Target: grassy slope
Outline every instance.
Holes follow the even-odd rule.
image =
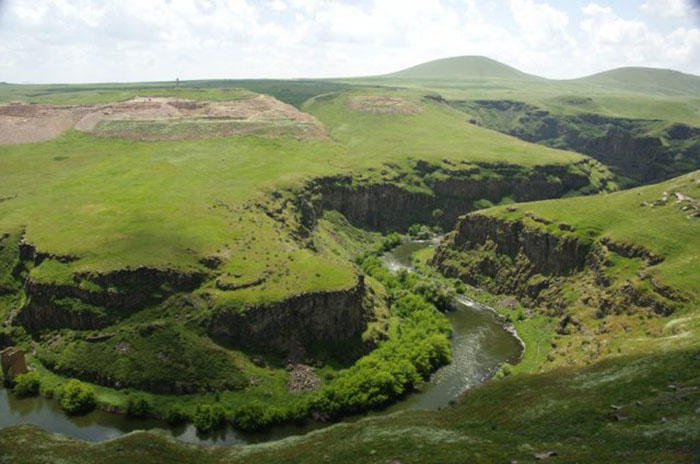
[[[674,71],[643,68],[622,68],[579,79],[569,80],[552,80],[526,74],[508,66],[486,58],[476,57],[458,57],[434,61],[388,75],[366,78],[337,80],[349,84],[401,86],[411,88],[437,91],[447,100],[506,99],[522,101],[558,113],[566,114],[597,113],[612,117],[656,119],[700,125],[700,77]],[[582,97],[590,100],[572,104],[572,98],[578,101]]]
[[[469,393],[456,405],[437,412],[401,413],[333,427],[300,437],[256,446],[213,449],[187,447],[155,433],[139,433],[98,445],[60,439],[30,427],[10,428],[0,431],[0,451],[23,462],[39,462],[46,456],[65,458],[67,462],[88,462],[91,458],[110,463],[126,457],[152,463],[165,456],[176,457],[183,462],[383,462],[496,462],[507,461],[533,462],[536,453],[550,451],[558,452],[557,462],[597,463],[602,462],[694,462],[700,450],[700,421],[696,420],[700,401],[700,319],[698,315],[698,219],[688,220],[675,203],[652,208],[638,206],[643,201],[657,200],[664,192],[681,191],[691,196],[700,192],[700,173],[694,173],[665,183],[603,196],[520,204],[516,213],[499,207],[485,212],[514,219],[527,211],[558,221],[576,225],[575,233],[585,239],[605,235],[620,241],[642,243],[667,258],[661,263],[649,269],[666,283],[683,290],[688,298],[682,310],[667,318],[655,317],[644,322],[649,331],[622,338],[623,353],[605,353],[601,361],[582,369],[567,365],[535,373],[547,363],[539,349],[552,325],[539,316],[515,323],[527,346],[525,358],[513,376],[489,383]],[[43,443],[38,450],[15,445],[25,439]],[[495,306],[506,314],[510,312],[494,300]],[[561,344],[574,335],[557,339]],[[429,257],[421,255],[418,259],[423,262]]]
[[[639,67],[625,67],[599,73],[576,80],[580,82],[627,91],[634,90],[639,92],[678,95],[700,95],[700,77],[693,75],[671,70]]]
[[[231,271],[245,274],[253,280],[266,269],[290,269],[293,282],[280,280],[280,286],[294,288],[303,285],[308,289],[341,287],[351,280],[352,270],[335,260],[308,253],[291,242],[271,219],[245,206],[268,191],[296,186],[313,177],[338,173],[360,172],[389,163],[405,164],[411,158],[431,160],[449,159],[482,162],[506,161],[527,166],[540,164],[576,162],[581,156],[537,146],[465,123],[460,112],[432,103],[421,102],[409,93],[406,98],[415,99],[424,110],[416,115],[374,114],[347,110],[345,93],[335,98],[314,102],[306,108],[329,126],[334,141],[298,141],[290,138],[270,139],[255,137],[221,138],[202,141],[157,142],[135,142],[69,133],[59,139],[39,144],[0,147],[0,164],[3,174],[0,197],[17,195],[16,199],[0,203],[0,229],[13,231],[25,226],[28,240],[44,250],[59,254],[78,254],[82,259],[62,269],[108,270],[137,265],[196,267],[199,258],[218,253],[230,258]],[[55,269],[35,269],[34,273],[58,281],[62,279]],[[276,248],[281,239],[287,245],[286,250],[268,255],[266,250]],[[267,287],[267,295],[274,294],[276,289]]]
[[[576,229],[572,234],[584,241],[591,241],[600,237],[608,237],[616,241],[630,242],[644,247],[663,257],[665,261],[648,269],[661,283],[683,290],[692,302],[700,302],[700,257],[697,253],[700,248],[700,222],[696,219],[687,219],[687,212],[681,210],[683,204],[677,203],[671,192],[680,192],[696,199],[700,199],[700,172],[696,172],[658,184],[584,199],[579,198],[519,204],[517,211],[511,212],[501,207],[487,210],[483,213],[522,220],[526,211],[554,221],[549,227],[527,218],[528,224],[538,227],[545,227],[552,233],[561,233],[556,224],[561,222],[573,225]],[[669,193],[669,201],[663,206],[644,206],[643,202],[652,203],[663,198],[665,192]]]

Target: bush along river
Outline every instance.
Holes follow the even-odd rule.
[[[521,340],[501,322],[495,312],[488,307],[466,297],[459,296],[454,303],[455,310],[445,313],[452,326],[452,363],[439,369],[419,391],[409,395],[402,401],[381,411],[368,415],[386,414],[403,410],[422,409],[436,410],[446,406],[467,390],[488,380],[503,362],[514,363],[520,359],[523,349]],[[183,442],[206,445],[232,445],[276,440],[295,435],[299,435],[330,425],[322,422],[310,422],[303,426],[288,425],[276,427],[269,431],[257,433],[243,433],[229,426],[203,436],[198,435],[192,423],[174,427],[161,420],[136,418],[125,415],[96,410],[84,416],[69,416],[61,408],[57,400],[40,397],[18,399],[6,389],[0,389],[0,428],[25,423],[34,424],[49,431],[88,441],[101,441],[115,438],[136,430],[163,429],[169,430],[172,435]],[[436,245],[436,240],[407,241],[383,255],[383,260],[390,269],[396,272],[402,269],[413,272],[411,260],[414,252]],[[345,419],[349,421],[358,420],[362,415]]]

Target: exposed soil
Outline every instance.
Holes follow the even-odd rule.
[[[91,111],[83,107],[54,107],[43,105],[14,103],[7,105],[0,105],[0,144],[13,144],[39,142],[51,139],[74,127],[76,123]]]
[[[353,110],[373,113],[400,114],[414,114],[422,111],[421,107],[417,104],[401,97],[383,96],[357,96],[349,98],[348,103],[349,107]]]
[[[139,97],[123,102],[100,105],[68,106],[54,106],[22,103],[0,104],[0,144],[11,144],[40,142],[54,138],[72,128],[102,136],[116,136],[133,139],[160,140],[202,139],[219,136],[240,135],[255,133],[269,136],[290,135],[306,138],[324,137],[326,132],[322,124],[312,116],[269,96],[261,95],[250,98],[221,102],[195,101],[163,97]]]

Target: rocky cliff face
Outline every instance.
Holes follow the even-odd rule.
[[[569,233],[570,226],[559,224],[560,233],[553,233],[520,220],[511,220],[472,212],[461,218],[456,228],[447,235],[436,251],[431,264],[446,276],[460,279],[469,284],[486,288],[493,292],[515,295],[528,305],[547,307],[557,313],[564,312],[568,305],[564,300],[563,290],[573,285],[584,289],[581,303],[590,306],[598,317],[603,317],[609,313],[630,312],[634,307],[666,315],[672,313],[676,302],[684,298],[679,293],[658,283],[646,272],[646,268],[659,263],[663,258],[638,245],[616,242],[605,237],[595,240],[583,240]],[[610,278],[607,271],[612,265],[609,255],[613,253],[626,258],[642,258],[642,263],[636,278],[620,282]],[[648,292],[644,280],[650,280],[655,291]],[[535,222],[548,221],[528,213]]]
[[[192,291],[200,285],[206,277],[203,273],[144,267],[132,269],[123,269],[108,273],[94,274],[77,273],[73,275],[74,284],[59,284],[39,281],[29,278],[23,287],[28,301],[15,317],[15,321],[30,331],[46,329],[68,328],[77,330],[98,329],[113,323],[133,310],[151,303],[157,303],[173,293]]]
[[[564,115],[551,113],[540,108],[517,101],[500,100],[450,101],[453,106],[474,115],[474,122],[509,134],[528,141],[576,151],[586,154],[606,164],[617,174],[638,184],[650,183],[674,177],[700,168],[700,128],[678,123],[668,124],[662,131],[657,128],[663,125],[663,121],[606,117],[596,114]]]
[[[221,309],[213,315],[208,324],[208,333],[239,347],[290,354],[297,353],[313,342],[339,342],[360,335],[366,328],[371,309],[364,306],[365,289],[364,278],[360,275],[355,285],[349,290],[300,294],[280,302],[264,305],[247,307],[242,311]]]
[[[496,217],[474,213],[464,216],[459,222],[456,228],[440,246],[435,256],[436,263],[441,260],[440,256],[448,251],[462,251],[481,247],[489,242],[495,246],[495,253],[515,259],[521,254],[530,261],[532,272],[547,275],[570,275],[583,269],[590,246],[570,236],[547,233],[538,228],[526,226],[523,222],[503,220]]]
[[[391,173],[367,182],[359,177],[339,176],[313,180],[300,191],[274,193],[269,200],[253,205],[275,220],[301,243],[313,248],[311,233],[324,210],[336,209],[356,225],[382,231],[405,230],[414,223],[438,224],[445,228],[452,227],[460,215],[491,202],[532,200],[558,197],[569,192],[592,192],[606,188],[604,174],[597,163],[587,159],[575,164],[526,167],[507,164],[476,164],[445,161],[435,164],[419,161],[409,167],[386,167]],[[97,330],[110,326],[138,310],[160,303],[173,294],[192,292],[206,282],[215,283],[220,290],[237,291],[215,280],[219,262],[203,262],[208,269],[200,271],[185,271],[144,267],[118,270],[107,273],[75,273],[59,283],[35,277],[43,265],[70,265],[81,257],[58,255],[44,252],[20,237],[15,237],[13,248],[19,264],[11,277],[13,290],[24,292],[25,302],[12,316],[13,323],[33,332],[58,329]],[[288,353],[302,349],[314,342],[340,342],[359,335],[366,329],[371,310],[364,302],[366,294],[364,283],[361,278],[350,290],[302,294],[268,305],[216,310],[207,323],[208,334],[244,348]],[[603,182],[594,184],[591,180],[594,169]]]
[[[507,197],[514,201],[528,201],[560,197],[568,192],[588,189],[592,192],[608,187],[606,182],[599,186],[591,186],[588,174],[593,167],[588,160],[584,160],[576,166],[566,165],[537,166],[531,169],[505,164],[472,166],[468,168],[436,166],[420,161],[415,166],[415,177],[421,188],[417,189],[408,188],[401,180],[400,175],[394,180],[360,183],[349,176],[338,176],[318,179],[307,186],[306,196],[314,199],[316,216],[324,210],[335,210],[340,212],[353,224],[384,232],[405,230],[414,223],[436,224],[446,229],[453,227],[458,217],[477,208],[475,202],[486,201],[497,203]]]

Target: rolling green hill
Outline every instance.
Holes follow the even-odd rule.
[[[421,64],[393,73],[382,76],[387,78],[410,79],[468,80],[479,80],[502,79],[537,81],[544,81],[543,78],[525,73],[492,59],[481,56],[463,56],[440,59]]]
[[[576,82],[598,86],[618,91],[648,93],[667,95],[688,95],[698,98],[700,94],[700,76],[688,74],[673,70],[639,67],[625,67],[599,73],[574,80]]]

